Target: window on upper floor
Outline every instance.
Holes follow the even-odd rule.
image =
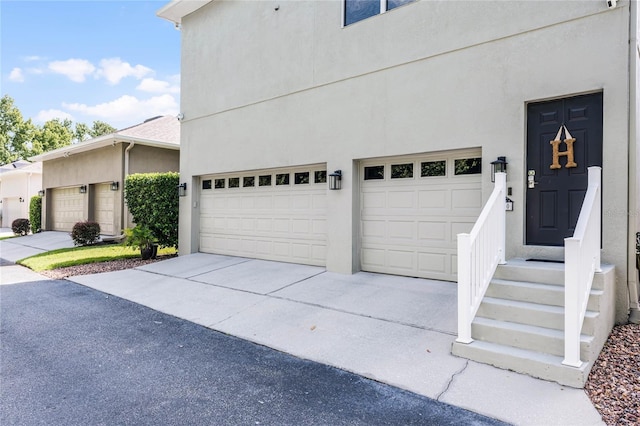
[[[359,21],[395,8],[414,1],[416,0],[344,0],[344,25],[346,26]]]

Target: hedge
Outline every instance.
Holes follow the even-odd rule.
[[[42,228],[41,220],[42,218],[42,197],[38,195],[31,197],[29,209],[29,216],[32,235],[33,234],[41,232]]]
[[[161,247],[178,247],[178,194],[177,187],[179,183],[179,174],[175,172],[167,172],[165,173],[145,173],[133,174],[126,177],[125,182],[124,194],[126,202],[136,224],[148,227]]]
[[[75,223],[72,229],[71,235],[74,245],[82,246],[95,244],[99,240],[100,234],[100,226],[97,222],[91,221],[84,221]]]

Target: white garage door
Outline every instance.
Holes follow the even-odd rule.
[[[22,204],[27,202],[21,203],[19,197],[13,197],[9,198],[5,198],[3,201],[3,213],[2,217],[3,227],[11,227],[12,223],[15,219],[24,218],[28,218],[27,214],[23,213],[23,209]]]
[[[200,201],[201,205],[200,228],[200,251],[205,252],[322,266],[326,264],[326,167],[322,165],[207,176],[201,178]]]
[[[114,235],[114,218],[115,192],[110,189],[110,183],[105,184],[99,184],[95,185],[94,194],[94,221],[99,222],[101,234],[108,235]]]
[[[361,165],[361,267],[367,271],[455,281],[457,262],[456,249],[458,233],[470,231],[482,208],[481,177],[481,157],[479,149],[418,156],[387,158],[363,161]]]
[[[67,188],[56,188],[51,191],[52,199],[51,205],[53,209],[52,216],[52,224],[53,230],[60,231],[71,231],[75,223],[86,220],[84,216],[84,202],[86,194],[79,193],[79,187],[71,187]]]

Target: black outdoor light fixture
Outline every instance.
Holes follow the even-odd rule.
[[[496,160],[491,162],[491,182],[495,182],[495,174],[501,172],[506,173],[507,169],[507,165],[506,158],[505,156],[499,156]]]
[[[182,197],[186,196],[187,182],[180,184],[177,186],[178,190],[178,194],[181,198]]]
[[[119,188],[119,182],[117,181],[112,181],[110,185],[110,189],[113,191],[117,191]]]
[[[40,190],[39,189],[38,194],[40,197],[44,197],[45,195],[45,190]]]
[[[341,170],[337,170],[330,174],[329,175],[329,189],[332,190],[339,190],[341,189],[341,185],[342,175]]]
[[[82,193],[83,194],[87,192],[87,186],[85,185],[81,185],[79,188],[79,193]]]

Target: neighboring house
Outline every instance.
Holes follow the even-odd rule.
[[[180,124],[174,116],[163,116],[150,119],[138,125],[109,134],[52,151],[33,157],[33,160],[42,161],[43,174],[42,185],[45,190],[45,196],[43,204],[43,230],[70,231],[76,222],[90,220],[99,222],[102,235],[120,235],[123,228],[132,226],[132,222],[125,203],[123,189],[125,176],[136,173],[179,171],[179,152]]]
[[[34,164],[24,160],[17,161],[0,167],[0,197],[1,203],[0,207],[2,221],[0,226],[9,228],[14,220],[20,218],[29,218],[29,207],[31,197],[37,195],[42,188],[42,164],[38,162]]]
[[[554,313],[553,325],[527,324],[530,333],[506,341],[466,347],[489,353],[489,360],[467,353],[458,354],[520,371],[523,364],[554,364],[531,374],[580,386],[612,325],[638,314],[638,276],[635,267],[635,233],[640,229],[637,127],[638,81],[637,2],[576,1],[568,2],[450,1],[369,1],[249,2],[173,0],[157,13],[182,28],[181,176],[188,189],[180,204],[180,253],[207,252],[324,266],[329,271],[349,274],[364,271],[456,281],[458,260],[456,234],[469,232],[493,190],[491,163],[504,156],[508,164],[506,190],[513,210],[506,212],[506,265],[498,269],[519,287],[546,293],[538,298],[554,308],[530,308]],[[525,260],[563,261],[565,237],[572,236],[587,188],[587,167],[602,166],[602,261],[607,265],[596,278],[604,290],[594,290],[585,322],[598,336],[587,338],[577,376],[562,366],[563,324],[563,265]],[[506,318],[494,318],[500,308],[485,305],[478,314],[494,317],[474,322],[474,339],[482,341],[490,334],[512,335],[492,327]],[[505,301],[512,316],[525,311],[526,296],[515,304]],[[341,172],[341,190],[328,190],[328,178]],[[509,274],[503,271],[523,260],[526,271]],[[554,347],[543,361],[536,358],[552,338]],[[522,330],[519,319],[502,328]],[[548,274],[555,287],[541,281],[528,284]],[[560,143],[551,144],[561,128]]]

